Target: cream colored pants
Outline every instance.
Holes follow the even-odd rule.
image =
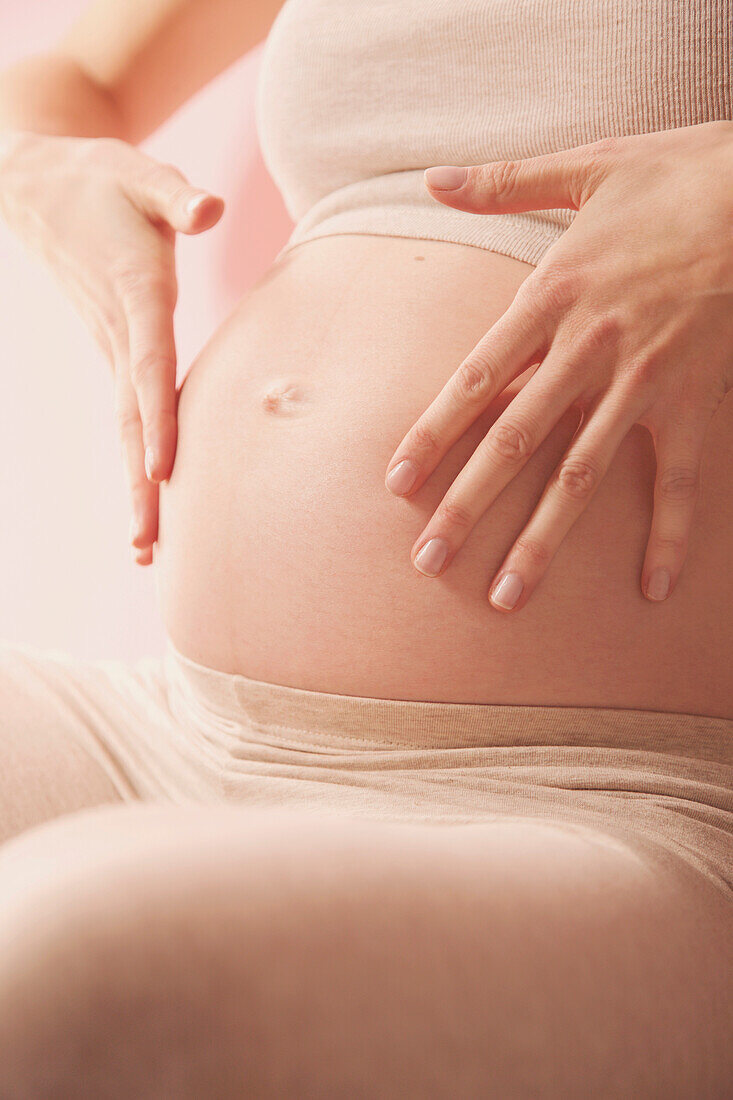
[[[23,646],[0,646],[0,1021],[0,1099],[123,1097],[421,1098],[726,1100],[733,1080],[733,722],[717,718],[629,710],[407,702],[321,694],[233,676],[194,663],[169,646],[164,661],[84,661]]]

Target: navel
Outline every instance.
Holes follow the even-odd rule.
[[[307,396],[301,385],[287,381],[269,382],[261,398],[261,405],[265,412],[278,416],[288,416],[297,415],[303,411],[303,407]]]

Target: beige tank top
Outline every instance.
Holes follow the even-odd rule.
[[[335,234],[371,234],[442,240],[478,246],[535,264],[571,223],[576,212],[562,209],[503,215],[482,215],[453,210],[432,199],[423,182],[424,168],[441,164],[469,165],[507,158],[523,158],[584,144],[608,136],[648,132],[732,118],[733,0],[285,0],[265,43],[257,87],[256,122],[263,158],[296,227],[279,255],[303,241]]]

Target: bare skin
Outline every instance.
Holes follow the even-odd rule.
[[[733,403],[723,400],[708,429],[695,526],[674,598],[658,605],[644,598],[638,580],[649,532],[656,460],[648,429],[632,426],[599,487],[520,616],[500,614],[486,600],[487,587],[576,431],[580,410],[572,407],[477,524],[444,577],[428,580],[414,568],[409,551],[486,431],[533,375],[530,369],[496,397],[409,501],[389,496],[383,475],[401,440],[532,273],[528,265],[466,245],[376,237],[332,237],[299,247],[260,280],[197,358],[176,401],[171,379],[172,251],[175,232],[202,229],[221,212],[213,195],[200,225],[184,215],[196,191],[171,168],[147,164],[133,144],[224,65],[263,38],[279,3],[218,0],[108,0],[95,5],[55,54],[28,62],[0,80],[0,119],[10,130],[4,199],[20,226],[33,207],[34,157],[68,185],[59,222],[41,219],[64,262],[105,290],[102,336],[143,331],[135,356],[112,354],[136,524],[133,541],[143,565],[155,559],[165,624],[180,649],[207,665],[304,688],[400,698],[639,707],[733,717],[731,584]],[[34,820],[13,818],[1,834],[24,829],[0,849],[0,1059],[3,1100],[240,1097],[492,1096],[517,1100],[662,1095],[671,1100],[723,1100],[731,1074],[730,902],[683,861],[591,834],[585,840],[546,823],[516,820],[445,829],[279,813],[239,806],[75,808],[49,790]],[[103,241],[120,209],[130,225],[126,295],[58,232],[94,183],[99,219],[85,226],[84,240]],[[45,732],[17,744],[10,709],[3,728],[6,790],[14,792],[8,760],[33,784],[33,752],[46,753]],[[108,780],[90,772],[83,785],[88,804],[115,802]]]
[[[179,405],[179,448],[173,477],[163,488],[156,564],[164,618],[177,646],[200,662],[257,678],[324,691],[414,699],[634,707],[733,716],[733,686],[726,667],[733,642],[733,588],[727,563],[733,550],[730,501],[733,454],[733,402],[727,397],[711,420],[690,554],[673,599],[657,604],[645,598],[638,583],[650,527],[656,466],[652,437],[642,425],[631,428],[593,499],[566,537],[533,597],[516,617],[495,610],[486,598],[490,580],[524,526],[576,430],[581,414],[572,407],[478,523],[442,577],[429,580],[414,568],[409,551],[473,450],[533,371],[524,372],[469,429],[415,494],[400,500],[384,489],[384,470],[401,439],[513,297],[532,266],[471,247],[442,242],[336,235],[297,247],[250,291],[201,354],[183,385]],[[288,400],[277,396],[288,385],[295,387]]]
[[[569,406],[582,410],[583,422],[530,521],[503,563],[489,598],[501,610],[521,610],[544,575],[568,530],[584,511],[632,425],[642,424],[653,437],[657,466],[652,523],[640,588],[649,599],[664,600],[674,592],[684,562],[697,499],[704,442],[712,417],[733,386],[733,121],[720,120],[656,133],[624,136],[520,161],[463,168],[438,166],[424,173],[436,197],[452,207],[485,215],[561,206],[577,211],[572,226],[548,251],[507,312],[470,353],[400,446],[399,493],[419,489],[461,433],[528,363],[541,363],[536,377],[491,428],[418,541],[414,563],[430,576],[441,576],[479,518]],[[644,263],[629,258],[629,240]],[[680,223],[679,208],[693,211]],[[395,477],[392,459],[386,485]]]
[[[0,858],[0,941],[14,946],[0,955],[0,995],[14,1010],[0,1014],[3,1100],[51,1100],[55,1097],[188,1098],[401,1097],[409,1093],[436,1100],[454,1096],[566,1100],[658,1095],[681,1100],[724,1100],[733,1065],[729,1040],[731,951],[729,903],[690,872],[674,878],[630,849],[568,834],[548,824],[516,821],[440,829],[380,823],[233,807],[147,808],[78,813],[9,844]]]
[[[175,398],[171,315],[176,298],[171,248],[176,231],[199,232],[221,215],[220,200],[192,189],[174,168],[148,162],[132,145],[219,68],[260,39],[280,7],[276,0],[249,5],[159,2],[126,9],[100,2],[73,28],[55,55],[23,64],[0,80],[0,119],[13,128],[0,169],[0,192],[14,225],[35,227],[39,241],[111,348],[118,384],[117,412],[133,497],[133,543],[144,564],[156,557],[164,620],[177,646],[206,665],[317,690],[423,699],[627,706],[732,716],[733,691],[724,656],[731,644],[730,401],[724,397],[707,430],[695,520],[674,599],[651,607],[639,585],[652,518],[656,469],[652,431],[638,423],[626,433],[594,497],[567,535],[518,623],[486,602],[487,591],[578,428],[583,405],[573,391],[558,424],[480,518],[443,577],[427,580],[413,566],[421,537],[453,483],[465,486],[475,464],[466,462],[533,372],[528,369],[498,394],[407,501],[392,498],[384,486],[384,473],[410,430],[494,324],[511,310],[519,286],[530,286],[531,266],[480,249],[440,242],[352,236],[309,242],[272,269],[213,337]],[[109,264],[109,227],[127,225],[123,262]],[[156,73],[175,58],[177,76],[162,89]],[[38,175],[57,181],[47,210]]]
[[[44,258],[87,323],[114,371],[116,417],[131,497],[130,537],[136,562],[149,566],[158,532],[158,485],[172,470],[176,445],[176,354],[172,320],[177,294],[174,260],[175,233],[197,234],[211,227],[222,216],[223,200],[191,185],[176,167],[155,162],[134,147],[195,91],[264,38],[283,0],[126,0],[98,0],[87,8],[52,52],[23,60],[0,74],[0,213],[19,236]]]

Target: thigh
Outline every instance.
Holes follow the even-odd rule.
[[[0,643],[0,843],[30,827],[68,812],[122,799],[123,792],[105,763],[103,747],[96,737],[95,724],[113,718],[94,709],[91,713],[85,710],[84,680],[72,675],[73,663],[35,648]]]
[[[0,854],[0,1058],[10,1082],[7,1098],[96,1095],[102,1097],[370,1097],[486,1097],[508,1100],[640,1097],[670,1100],[723,1100],[733,1067],[730,1039],[733,1025],[731,903],[684,864],[652,860],[615,840],[542,822],[511,819],[479,826],[432,826],[379,823],[315,813],[230,807],[136,807],[77,813],[17,839]]]

